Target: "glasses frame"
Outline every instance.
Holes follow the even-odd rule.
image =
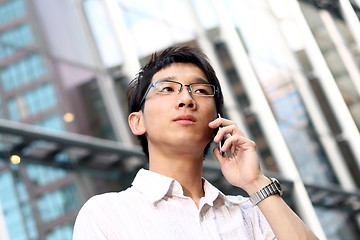
[[[189,93],[191,93],[197,96],[202,96],[206,97],[215,96],[217,97],[219,93],[219,91],[218,87],[210,83],[199,83],[183,84],[179,82],[170,80],[157,80],[159,81],[152,82],[147,89],[140,103],[140,106],[142,106],[145,101],[145,99],[147,95],[152,87],[155,87],[156,84],[160,82],[169,82],[176,83],[181,85],[180,89],[178,90],[178,94],[179,94],[184,86],[189,88]],[[192,85],[196,85],[199,84],[203,84],[212,86],[214,89],[214,94],[212,95],[199,95],[195,93],[193,93]],[[171,95],[176,93],[174,92],[175,93],[163,94],[166,95]]]

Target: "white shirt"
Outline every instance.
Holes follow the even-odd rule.
[[[184,195],[180,183],[173,179],[147,170],[141,169],[137,174],[131,187],[121,192],[104,194],[95,196],[88,200],[81,209],[76,219],[73,236],[74,240],[94,239],[167,240],[171,239],[188,240],[203,240],[262,239],[276,239],[267,221],[258,208],[253,206],[248,199],[241,196],[226,196],[204,179],[204,186],[205,196],[201,198],[198,209],[192,199]]]

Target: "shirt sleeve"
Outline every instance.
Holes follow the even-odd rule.
[[[94,240],[117,239],[123,239],[115,232],[113,232],[112,225],[108,221],[106,216],[106,212],[101,206],[96,199],[96,197],[92,197],[86,202],[80,210],[76,219],[74,227],[73,236],[73,240],[94,239]]]

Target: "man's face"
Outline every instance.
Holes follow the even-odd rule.
[[[142,113],[142,121],[145,129],[150,151],[153,146],[165,149],[171,146],[177,146],[184,151],[194,152],[192,151],[202,152],[207,144],[213,138],[214,130],[208,127],[208,123],[216,118],[216,108],[214,96],[196,96],[189,92],[189,88],[184,86],[180,92],[168,95],[157,93],[154,87],[151,88],[144,103],[144,109]],[[193,83],[208,83],[207,78],[200,68],[193,64],[189,63],[173,63],[159,71],[153,77],[152,82],[160,80],[170,80],[179,82],[185,85]]]

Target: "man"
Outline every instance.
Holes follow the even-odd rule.
[[[277,182],[264,176],[259,166],[255,143],[244,136],[234,122],[217,116],[223,112],[222,92],[217,78],[205,55],[195,49],[184,47],[170,47],[159,55],[153,55],[149,63],[141,69],[137,77],[129,84],[128,95],[130,114],[128,120],[132,132],[139,137],[140,143],[149,160],[149,170],[140,169],[130,189],[117,193],[109,193],[93,197],[83,206],[76,220],[74,231],[74,239],[274,239],[318,239],[286,204],[280,196],[280,187]],[[226,196],[201,177],[204,157],[212,141],[220,143],[224,136],[228,136],[221,148],[217,147],[212,151],[220,163],[222,173],[230,184],[243,189],[251,196],[250,200],[241,196]],[[229,155],[220,153],[229,151]]]

